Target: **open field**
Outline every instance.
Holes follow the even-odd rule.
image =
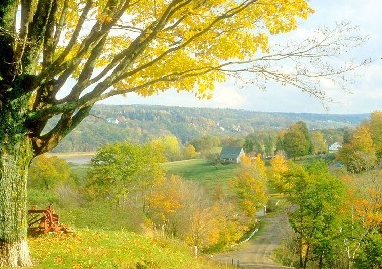
[[[213,165],[209,163],[203,159],[194,159],[192,160],[181,161],[165,163],[165,166],[168,170],[167,174],[173,174],[181,176],[185,179],[199,182],[207,188],[208,190],[213,191],[216,187],[221,186],[226,193],[229,188],[229,180],[233,178],[238,165],[234,164],[224,165]]]
[[[224,192],[229,192],[229,180],[234,177],[235,171],[238,166],[236,164],[220,165],[215,165],[209,164],[206,160],[202,159],[196,159],[192,160],[182,161],[165,163],[165,167],[168,169],[167,174],[171,174],[178,175],[188,180],[200,182],[204,186],[210,191],[214,191],[217,187],[221,186]]]

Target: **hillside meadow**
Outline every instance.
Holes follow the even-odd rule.
[[[178,175],[182,177],[187,180],[196,181],[206,188],[209,191],[213,191],[217,188],[221,187],[225,192],[229,192],[229,182],[234,176],[236,170],[238,166],[236,164],[220,165],[213,165],[203,159],[194,159],[190,160],[171,162],[165,163],[164,165],[167,170],[167,175]]]
[[[203,257],[195,257],[189,247],[177,241],[163,240],[157,237],[150,237],[138,235],[130,232],[118,231],[109,232],[101,230],[95,230],[84,229],[75,231],[75,234],[58,234],[46,235],[35,238],[30,238],[29,242],[35,266],[33,268],[49,269],[54,268],[66,269],[72,268],[113,269],[111,268],[128,269],[182,269],[186,268],[195,269],[207,269],[214,268],[218,269],[229,268],[228,266],[215,263]]]
[[[60,216],[60,222],[73,228],[76,232],[72,234],[55,234],[43,235],[36,238],[28,238],[34,262],[34,268],[117,268],[178,269],[230,268],[229,265],[216,264],[202,255],[195,257],[192,249],[183,242],[166,238],[148,231],[142,230],[141,221],[143,217],[141,212],[133,212],[133,210],[120,210],[112,208],[105,202],[101,202],[89,204],[70,204],[70,199],[66,202],[61,201],[48,192],[41,192],[32,188],[29,193],[30,197],[30,203],[40,208],[44,208],[52,202],[56,213]],[[213,165],[202,159],[191,160],[165,163],[164,165],[168,174],[176,174],[188,180],[199,182],[212,192],[219,186],[228,191],[230,179],[238,165]],[[77,184],[82,185],[85,181],[85,177],[90,164],[75,165],[71,163],[71,171],[77,175]],[[77,157],[71,154],[70,158]]]

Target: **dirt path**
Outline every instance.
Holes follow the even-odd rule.
[[[229,264],[233,263],[241,267],[248,268],[274,269],[289,268],[278,264],[270,258],[272,252],[279,243],[280,240],[285,233],[286,228],[288,227],[287,218],[285,214],[276,215],[263,217],[261,221],[265,222],[263,229],[255,238],[246,243],[239,249],[235,251],[222,253],[214,255],[212,259],[222,263]]]

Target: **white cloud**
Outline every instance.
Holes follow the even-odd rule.
[[[234,88],[227,85],[218,85],[211,101],[212,102],[212,106],[216,107],[233,108],[237,108],[242,106],[245,100],[243,95]]]
[[[229,108],[240,108],[244,101],[244,97],[234,88],[227,85],[217,85],[213,95],[212,99],[199,99],[191,93],[187,92],[177,92],[174,90],[169,90],[152,96],[146,97],[142,97],[134,93],[129,93],[126,97],[118,96],[112,97],[99,103],[106,104],[147,104],[154,105],[154,104],[170,106],[199,107]]]

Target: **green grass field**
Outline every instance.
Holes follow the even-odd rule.
[[[203,257],[195,257],[189,247],[177,241],[164,240],[160,238],[143,236],[132,233],[120,231],[116,232],[112,232],[89,230],[80,230],[72,235],[46,235],[35,238],[30,238],[29,243],[31,250],[34,263],[33,268],[50,269],[56,268],[65,269],[74,268],[79,269],[86,268],[113,269],[111,268],[128,269],[182,269],[186,268],[193,269],[209,269],[214,268],[218,269],[229,268],[224,265],[217,264]]]
[[[195,159],[191,160],[165,163],[165,168],[168,169],[167,174],[172,174],[181,176],[187,180],[196,181],[200,183],[204,186],[210,191],[213,191],[216,187],[221,186],[226,193],[229,189],[229,182],[231,178],[233,178],[238,165],[234,164],[222,165],[213,165],[209,163],[203,159]]]

